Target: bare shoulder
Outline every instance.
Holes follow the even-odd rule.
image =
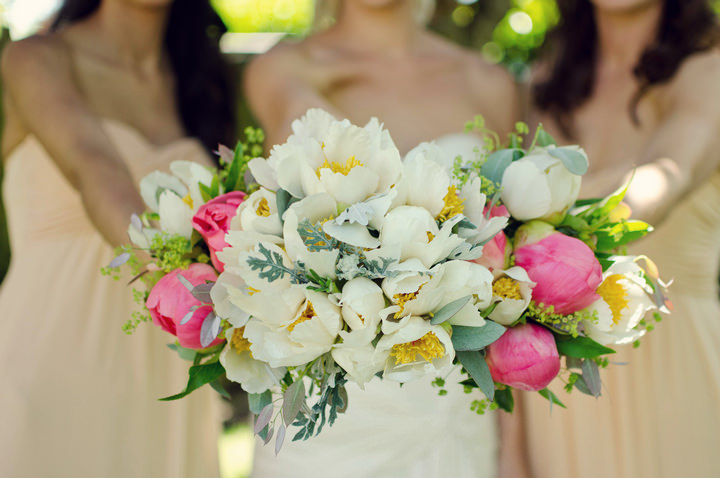
[[[669,98],[673,103],[691,102],[692,104],[705,105],[705,109],[714,109],[720,118],[720,114],[720,67],[720,48],[714,48],[707,51],[694,54],[685,60],[668,86]]]
[[[37,35],[22,40],[10,43],[4,49],[2,57],[2,74],[4,79],[11,84],[17,83],[25,85],[49,81],[55,83],[68,75],[71,70],[70,56],[64,43],[55,35]]]

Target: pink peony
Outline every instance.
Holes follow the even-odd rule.
[[[199,208],[192,220],[193,226],[201,235],[206,242],[210,251],[211,259],[213,264],[218,271],[222,272],[225,266],[217,259],[216,252],[227,247],[225,236],[229,228],[231,220],[236,214],[239,207],[247,196],[244,192],[234,191],[219,196],[209,201]]]
[[[536,391],[544,389],[557,375],[560,369],[560,360],[553,334],[543,326],[532,323],[528,323],[507,329],[499,339],[487,347],[487,353],[486,358],[493,380],[524,391]]]
[[[502,271],[507,267],[511,252],[511,247],[504,232],[500,231],[488,242],[483,246],[481,258],[471,261],[482,265],[493,271]],[[505,206],[497,205],[490,210],[490,217],[511,217]],[[487,206],[484,213],[487,214]]]
[[[535,303],[554,307],[555,313],[565,315],[584,309],[599,298],[595,291],[602,281],[602,268],[591,249],[584,242],[555,231],[548,225],[541,225],[542,230],[549,226],[548,235],[520,230],[528,226],[535,226],[534,221],[520,228],[516,235],[515,264],[526,270],[530,279],[537,284],[533,290],[533,299]]]
[[[185,270],[175,270],[165,276],[157,282],[151,291],[145,305],[149,311],[155,325],[176,336],[181,346],[188,348],[198,349],[203,348],[200,342],[200,331],[205,318],[212,311],[212,307],[208,305],[199,307],[195,310],[190,320],[184,324],[179,324],[190,311],[192,307],[202,305],[180,281],[177,275],[181,275],[195,286],[204,284],[208,281],[214,282],[218,276],[215,271],[210,265],[195,263]],[[210,346],[220,343],[223,339],[215,339]]]

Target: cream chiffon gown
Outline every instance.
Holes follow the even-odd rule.
[[[35,138],[29,136],[8,158],[4,188],[13,256],[10,270],[0,290],[0,476],[10,478],[70,477],[189,478],[217,476],[218,401],[211,390],[202,390],[181,401],[169,403],[157,402],[158,398],[181,391],[186,380],[186,364],[164,345],[172,341],[170,336],[146,323],[129,337],[120,328],[134,309],[130,287],[100,275],[100,268],[108,264],[114,254],[87,219],[80,200]],[[195,159],[205,153],[193,139],[181,140],[156,148],[135,130],[117,121],[104,120],[105,129],[137,180],[154,169],[166,169],[172,159]]]
[[[603,396],[596,400],[575,392],[570,397],[556,387],[556,392],[568,407],[566,411],[555,406],[549,414],[547,402],[540,397],[526,396],[526,414],[531,460],[536,478],[720,478],[720,305],[717,288],[720,259],[720,171],[678,205],[654,232],[635,247],[636,252],[648,254],[658,265],[663,279],[675,279],[669,291],[675,311],[643,339],[638,349],[620,348],[612,360],[629,365],[612,365],[603,372]]]
[[[432,377],[408,383],[402,387],[397,383],[375,379],[365,386],[364,392],[353,384],[347,384],[349,406],[345,414],[339,415],[333,426],[324,428],[320,435],[304,441],[290,442],[298,427],[289,427],[283,448],[276,458],[273,441],[265,447],[256,437],[252,478],[445,478],[492,478],[496,476],[498,445],[496,411],[479,416],[469,408],[472,400],[485,398],[478,390],[466,395],[458,384],[461,376],[456,369],[447,379],[447,396],[438,396],[438,389],[431,386]],[[474,147],[480,144],[477,138],[467,135],[451,135],[437,139],[436,143],[448,152],[449,160],[459,154],[470,155]]]

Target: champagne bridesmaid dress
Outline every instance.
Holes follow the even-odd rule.
[[[634,247],[636,253],[646,253],[656,262],[664,279],[675,279],[669,291],[675,311],[643,339],[638,349],[622,345],[611,359],[628,365],[610,365],[603,373],[603,395],[597,400],[574,391],[570,397],[555,386],[555,391],[569,409],[554,407],[549,414],[548,403],[539,397],[526,395],[526,424],[532,465],[537,478],[675,478],[679,477],[720,478],[720,303],[718,299],[718,281],[720,258],[720,171],[680,203],[653,233]]]
[[[0,290],[0,476],[11,478],[65,477],[172,478],[217,476],[218,400],[211,390],[202,390],[179,402],[161,403],[156,399],[181,391],[186,381],[186,363],[165,346],[172,338],[150,324],[142,324],[131,337],[120,329],[136,308],[126,282],[100,276],[100,269],[113,258],[113,252],[87,219],[78,193],[69,185],[38,141],[30,135],[13,152],[6,165],[5,196],[13,256],[10,270]],[[103,126],[137,181],[152,170],[166,169],[173,159],[196,159],[205,154],[197,142],[186,138],[161,147],[154,146],[137,131],[118,121],[103,120]]]

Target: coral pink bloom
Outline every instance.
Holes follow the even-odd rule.
[[[504,232],[500,231],[488,242],[483,247],[481,257],[472,261],[482,265],[493,271],[499,271],[503,270],[507,267],[509,260],[511,251],[511,247]],[[490,210],[490,217],[511,217],[505,206],[497,205]],[[484,213],[487,214],[487,206]]]
[[[230,222],[236,214],[239,207],[245,199],[246,193],[238,191],[233,191],[214,198],[199,208],[192,220],[193,226],[201,235],[208,245],[210,252],[212,262],[216,269],[221,272],[224,270],[224,265],[217,259],[216,252],[227,247],[225,236],[230,226]]]
[[[595,291],[602,281],[602,268],[591,249],[581,241],[558,232],[554,232],[534,243],[523,245],[515,249],[515,264],[526,270],[530,278],[536,285],[533,290],[533,299],[536,303],[554,307],[555,313],[565,315],[584,309],[599,298]]]
[[[210,265],[195,263],[185,270],[174,270],[158,281],[149,294],[146,304],[155,325],[176,336],[183,347],[199,349],[203,347],[200,343],[200,332],[202,324],[205,318],[212,310],[211,306],[203,306],[179,280],[177,275],[181,275],[194,286],[204,284],[208,281],[214,282],[218,276],[215,271]],[[195,310],[190,320],[184,324],[179,324],[194,306],[202,306]],[[223,339],[215,339],[211,345],[219,344]]]
[[[560,360],[553,334],[544,327],[532,323],[528,323],[507,329],[503,335],[495,342],[487,347],[487,361],[493,380],[526,391],[537,391],[545,388],[557,375],[560,369]]]

